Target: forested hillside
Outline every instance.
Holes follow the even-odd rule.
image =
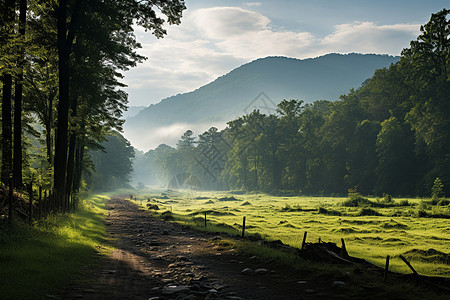
[[[176,149],[163,145],[141,156],[139,165],[147,171],[147,183],[166,183],[170,185],[207,189],[239,189],[251,191],[264,191],[276,194],[345,194],[350,190],[368,194],[387,194],[408,196],[429,195],[434,182],[442,182],[448,191],[450,184],[450,51],[448,9],[432,15],[429,22],[421,28],[420,36],[402,51],[400,61],[387,68],[379,69],[359,88],[341,96],[339,101],[332,102],[320,100],[310,104],[300,100],[283,100],[277,107],[277,113],[267,114],[257,110],[229,122],[223,131],[212,128],[197,136],[190,130],[183,135],[177,145]]]
[[[136,116],[129,117],[124,125],[125,133],[135,144],[139,149],[148,150],[156,137],[155,132],[161,131],[161,127],[167,127],[174,124],[180,124],[185,130],[190,129],[189,125],[209,124],[209,126],[219,126],[232,119],[250,112],[261,103],[253,104],[254,99],[263,92],[270,106],[274,106],[284,99],[303,99],[307,104],[319,99],[333,101],[338,99],[340,95],[347,92],[351,88],[356,88],[373,74],[375,69],[386,67],[398,61],[398,57],[370,54],[338,54],[334,53],[318,57],[304,60],[284,57],[266,57],[245,64],[218,78],[214,81],[194,91],[169,97],[140,111]],[[176,142],[169,136],[160,139],[160,142],[171,143]],[[179,132],[180,136],[184,129]]]

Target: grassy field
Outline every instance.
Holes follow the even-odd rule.
[[[37,222],[31,227],[17,222],[11,227],[5,222],[0,223],[0,299],[38,299],[60,287],[76,276],[83,266],[89,263],[91,255],[96,251],[107,253],[111,250],[105,237],[105,227],[103,222],[105,211],[104,206],[108,196],[96,195],[84,201],[83,205],[75,212],[71,214],[62,214],[51,216],[45,220]]]
[[[345,198],[319,197],[278,197],[261,194],[235,194],[223,192],[200,192],[191,193],[172,191],[159,192],[149,191],[138,194],[136,202],[144,207],[155,203],[159,209],[154,212],[172,211],[172,215],[179,221],[204,229],[204,215],[206,211],[208,224],[206,230],[227,232],[238,235],[242,227],[242,218],[246,216],[246,234],[258,234],[270,240],[280,240],[284,243],[296,247],[300,247],[304,232],[307,231],[307,242],[316,242],[320,239],[327,242],[334,242],[341,246],[341,238],[345,239],[347,249],[350,255],[364,259],[383,267],[387,254],[391,256],[391,270],[402,273],[410,273],[409,269],[397,256],[402,255],[408,259],[419,274],[450,277],[450,223],[448,217],[450,210],[447,200],[436,206],[427,199],[395,199],[383,204],[384,199],[364,199],[365,203],[357,203],[355,207],[343,206],[356,204]]]

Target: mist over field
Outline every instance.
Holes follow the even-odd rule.
[[[124,134],[136,149],[155,149],[161,144],[167,144],[173,146],[175,146],[181,135],[188,130],[192,130],[196,132],[206,132],[209,128],[214,127],[221,129],[225,128],[226,124],[222,121],[212,121],[209,123],[175,123],[165,126],[155,126],[148,130],[143,130],[142,128],[136,129],[128,128]]]

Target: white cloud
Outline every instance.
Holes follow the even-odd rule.
[[[258,7],[262,5],[262,3],[260,2],[246,2],[245,5],[250,7],[254,6],[252,7]]]
[[[350,52],[373,53],[385,53],[398,55],[402,48],[408,47],[410,41],[418,35],[419,31],[420,25],[414,24],[377,25],[372,22],[355,22],[351,24],[346,24],[336,25],[334,33],[323,38],[320,44],[326,50],[330,50],[336,52]]]
[[[137,29],[137,35],[144,45],[140,53],[148,57],[147,61],[127,73],[125,82],[129,85],[130,101],[132,105],[147,105],[173,94],[191,91],[209,82],[246,62],[265,56],[286,56],[298,58],[316,57],[330,52],[347,53],[351,52],[372,53],[384,53],[398,56],[401,50],[409,45],[409,41],[416,37],[420,26],[408,24],[378,25],[371,22],[358,22],[336,25],[332,33],[323,37],[317,36],[310,32],[275,29],[270,19],[259,13],[251,10],[251,6],[257,6],[256,2],[248,2],[249,10],[237,7],[216,7],[187,11],[180,26],[172,26],[168,28],[168,35],[163,39],[158,40],[142,30]]]
[[[192,14],[192,19],[198,31],[202,33],[203,37],[215,40],[221,40],[229,38],[233,38],[233,36],[241,36],[247,34],[269,29],[270,19],[256,12],[236,7],[214,7],[212,8],[199,9]]]
[[[273,30],[270,19],[256,12],[236,7],[214,7],[216,8],[201,9],[196,11],[193,15],[194,24],[205,39],[209,39],[221,51],[242,59],[249,60],[255,59],[264,56],[277,55],[298,56],[299,54],[307,52],[307,49],[315,40],[314,36],[307,32],[277,31]]]

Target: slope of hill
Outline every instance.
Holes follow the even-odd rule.
[[[269,113],[272,108],[283,99],[301,99],[308,103],[317,100],[337,100],[341,94],[347,93],[350,88],[358,88],[364,80],[372,76],[375,69],[386,67],[398,61],[398,57],[370,54],[329,54],[324,56],[304,60],[282,57],[268,57],[259,59],[243,65],[220,77],[214,81],[191,92],[176,95],[165,99],[142,110],[136,115],[127,119],[125,126],[125,135],[136,147],[145,150],[152,148],[163,142],[171,144],[187,129],[205,130],[211,126],[222,126],[228,121],[251,111],[255,108],[260,108],[262,113]]]
[[[127,111],[123,112],[123,117],[126,119],[134,116],[138,114],[142,109],[147,108],[144,106],[130,106]]]

